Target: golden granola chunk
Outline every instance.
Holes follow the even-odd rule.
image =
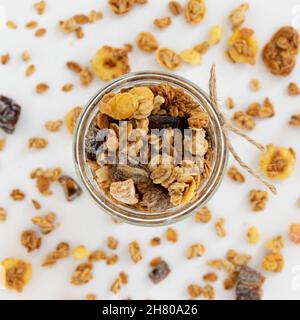
[[[228,171],[228,177],[232,179],[234,181],[238,182],[243,183],[245,182],[245,178],[243,174],[241,173],[240,172],[236,167],[232,166],[231,166]]]
[[[133,7],[135,3],[135,0],[109,0],[108,2],[109,6],[113,12],[117,15],[123,15],[129,12]]]
[[[205,0],[189,0],[186,6],[185,11],[185,17],[187,22],[194,25],[199,24],[204,18],[206,14],[206,5]]]
[[[164,29],[169,26],[171,25],[172,21],[171,17],[170,17],[166,16],[168,17],[158,18],[154,20],[154,25],[160,29]]]
[[[67,112],[67,113],[65,117],[65,123],[68,130],[72,135],[75,131],[76,125],[77,125],[77,121],[82,111],[82,107],[76,107]]]
[[[289,82],[288,90],[288,94],[291,96],[295,96],[300,95],[300,89],[297,83],[291,82],[290,84]]]
[[[145,52],[149,52],[150,53],[156,51],[158,48],[158,43],[155,37],[152,33],[148,32],[140,32],[137,38],[137,45],[139,49]]]
[[[289,236],[291,241],[296,244],[300,244],[300,224],[295,224],[295,223],[290,225]]]
[[[176,16],[180,15],[183,9],[181,4],[177,1],[169,1],[168,6],[169,9],[171,13],[175,16]]]
[[[233,119],[235,123],[239,128],[249,131],[254,129],[256,125],[256,123],[253,117],[249,115],[245,112],[244,111],[240,111],[234,113]]]
[[[249,8],[249,4],[248,3],[244,3],[242,4],[231,12],[229,16],[229,20],[230,20],[232,26],[232,30],[234,31],[240,28],[244,22],[245,20],[245,15]]]
[[[262,264],[263,269],[266,271],[277,273],[281,272],[283,270],[284,266],[284,258],[282,254],[280,253],[270,253],[264,257]]]
[[[249,198],[251,203],[252,209],[255,212],[261,211],[265,209],[267,201],[268,201],[268,193],[267,191],[257,190],[251,190],[249,193]]]
[[[142,255],[139,243],[136,241],[132,241],[129,245],[129,251],[131,258],[134,263],[138,263],[141,259],[142,261]]]
[[[21,244],[26,248],[29,253],[40,248],[42,239],[41,238],[37,236],[36,232],[32,230],[27,230],[21,233]]]
[[[201,63],[201,56],[199,52],[194,49],[187,49],[183,51],[180,54],[181,59],[186,63],[193,65],[197,65]]]
[[[70,279],[71,284],[76,285],[82,285],[88,283],[93,277],[92,271],[93,267],[92,263],[88,262],[84,262],[86,263],[81,263],[81,264],[77,266],[71,277],[71,281]]]
[[[159,65],[172,71],[176,70],[181,66],[182,62],[182,58],[174,51],[170,49],[166,48],[159,48],[156,52],[156,59],[159,64]]]

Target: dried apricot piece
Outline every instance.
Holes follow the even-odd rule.
[[[110,81],[130,71],[129,59],[128,58],[128,53],[125,49],[115,48],[108,46],[104,46],[98,50],[95,57],[91,62],[93,70],[100,79],[104,81]]]
[[[293,172],[296,160],[296,156],[294,150],[291,148],[280,147],[272,145],[268,145],[266,152],[261,155],[260,162],[260,167],[263,172],[268,178],[273,179],[284,180],[288,178],[291,174]]]
[[[138,108],[139,104],[138,105],[138,100],[133,94],[127,93],[121,93],[114,95],[108,102],[104,101],[100,102],[100,111],[114,119],[119,120],[124,120],[130,118],[135,112]]]

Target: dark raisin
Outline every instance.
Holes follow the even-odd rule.
[[[163,190],[158,187],[152,187],[143,194],[142,206],[146,207],[148,211],[153,212],[160,212],[165,210],[171,207],[170,198]]]
[[[161,261],[158,265],[154,267],[152,271],[149,273],[149,277],[155,285],[156,284],[157,284],[164,280],[170,273],[170,271],[171,271],[169,266],[165,261]]]
[[[136,184],[145,183],[149,181],[150,180],[149,175],[149,171],[146,166],[140,165],[141,164],[135,165],[126,165],[120,164],[118,165],[114,165],[112,171],[112,176],[113,180],[118,181],[124,181],[130,179],[132,179],[135,185]]]
[[[161,116],[159,115],[153,115],[149,117],[149,128],[150,130],[155,129],[160,129],[158,130],[170,128],[176,129],[181,129],[188,128],[188,125],[187,118],[181,117]]]
[[[238,274],[236,288],[236,300],[261,300],[263,295],[262,286],[265,280],[264,276],[263,276],[258,272],[250,267],[245,265],[246,266],[242,266],[237,270]]]
[[[68,201],[72,201],[81,195],[82,191],[82,190],[76,181],[72,178],[68,176],[61,176],[59,179],[59,181],[63,188],[65,196],[67,200]]]
[[[2,95],[0,95],[0,126],[5,132],[10,134],[14,132],[15,129],[20,116],[21,111],[21,107],[17,104],[11,99]]]

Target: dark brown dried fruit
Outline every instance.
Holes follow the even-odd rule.
[[[149,278],[151,279],[154,284],[157,284],[164,280],[170,273],[171,271],[169,266],[165,261],[161,261],[159,264],[158,263],[149,274]]]
[[[14,132],[15,128],[20,116],[21,111],[21,107],[17,104],[11,99],[2,95],[0,95],[0,128],[2,128],[5,132],[10,134]]]
[[[248,266],[244,265],[239,268],[238,273],[236,289],[236,300],[261,300],[263,292],[262,291],[262,286],[265,280],[265,277],[253,269]]]
[[[143,200],[141,203],[142,206],[146,207],[148,211],[153,212],[160,212],[165,210],[171,207],[170,198],[163,190],[157,187],[153,187],[146,191],[143,196]]]
[[[85,143],[85,152],[87,159],[92,161],[96,161],[98,152],[99,151],[102,144],[107,133],[105,129],[101,130],[95,128],[89,132],[86,138]]]
[[[63,188],[65,196],[67,200],[68,201],[72,201],[81,195],[82,191],[82,190],[76,181],[72,178],[68,176],[61,176],[58,181],[59,181]]]
[[[149,181],[149,174],[150,174],[146,167],[147,166],[139,165],[126,165],[120,164],[118,165],[114,165],[112,171],[112,176],[113,180],[118,181],[124,181],[130,179],[132,179],[135,185],[136,184],[145,183]]]
[[[165,116],[157,115],[153,115],[149,117],[149,128],[150,130],[155,129],[160,129],[158,130],[170,128],[176,129],[175,128],[179,129],[183,129],[188,127],[188,125],[187,118],[183,117],[177,117]]]

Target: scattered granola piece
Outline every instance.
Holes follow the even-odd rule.
[[[35,65],[31,64],[26,68],[25,73],[25,74],[28,78],[29,77],[35,73],[36,69]]]
[[[261,89],[261,85],[259,80],[257,79],[253,79],[251,80],[249,85],[251,90],[255,92],[257,92]]]
[[[82,68],[77,62],[73,61],[68,61],[66,64],[67,67],[72,71],[76,73],[80,74],[82,70]]]
[[[71,277],[71,281],[70,279],[71,284],[76,285],[82,285],[88,283],[93,277],[92,271],[93,267],[92,263],[88,262],[84,262],[86,263],[81,263],[81,264],[77,266]]]
[[[93,23],[102,19],[103,17],[103,13],[100,11],[93,10],[88,14],[88,18],[90,23]]]
[[[4,65],[8,64],[8,63],[10,60],[10,56],[8,53],[1,56],[1,64]]]
[[[168,228],[165,234],[167,241],[175,243],[178,242],[178,234],[176,230],[172,228]]]
[[[160,18],[155,19],[154,21],[154,25],[160,29],[163,29],[171,25],[172,21],[171,17],[167,16],[166,17]]]
[[[93,80],[94,77],[92,73],[88,67],[83,67],[81,71],[79,77],[80,75],[80,81],[83,86],[89,86]]]
[[[275,114],[274,106],[272,102],[271,102],[269,98],[266,98],[263,103],[263,105],[261,105],[258,103],[254,103],[250,104],[246,112],[249,116],[261,118],[270,118],[274,116]]]
[[[56,132],[60,131],[61,128],[63,124],[63,121],[62,120],[58,120],[52,121],[50,120],[45,123],[45,127],[48,131],[52,132]]]
[[[209,284],[205,285],[202,289],[202,294],[204,298],[210,300],[214,300],[215,298],[215,291],[213,287]]]
[[[36,93],[38,94],[42,94],[48,91],[49,89],[49,85],[48,85],[45,83],[39,83],[36,87]]]
[[[176,1],[169,1],[168,6],[169,9],[172,14],[172,15],[177,16],[181,14],[183,10],[183,8],[180,2]]]
[[[264,210],[269,197],[267,191],[259,190],[251,190],[249,193],[249,199],[251,203],[252,211],[256,212]]]
[[[209,38],[208,42],[211,46],[216,45],[221,41],[222,37],[222,27],[221,29],[220,25],[216,25],[212,27],[211,27],[209,31]]]
[[[81,187],[78,184],[74,179],[68,176],[61,176],[58,180],[58,182],[62,185],[65,197],[67,201],[72,201],[79,197],[81,195],[82,191]]]
[[[111,236],[110,235],[107,239],[107,247],[112,250],[116,250],[118,248],[119,242],[117,239]]]
[[[233,63],[238,63],[236,62],[243,63],[253,65],[256,63],[256,57],[258,53],[259,46],[255,36],[254,30],[247,28],[243,28],[238,30],[234,31],[233,35],[228,39],[229,49],[225,52],[229,58]]]
[[[296,244],[300,244],[300,224],[297,224],[295,223],[290,225],[289,236],[291,241]]]
[[[60,242],[56,247],[54,251],[50,253],[49,253],[43,261],[42,266],[46,267],[53,266],[55,263],[56,265],[57,260],[63,259],[69,256],[70,251],[70,247],[68,243],[64,242]]]
[[[119,275],[116,280],[112,284],[110,289],[112,293],[117,294],[120,290],[122,285],[127,284],[128,282],[128,275],[126,273],[122,272],[120,272]]]
[[[200,23],[204,19],[206,12],[206,7],[205,0],[189,0],[187,4],[185,9],[185,13],[186,21],[191,24],[195,25]]]
[[[212,272],[208,273],[203,276],[203,280],[207,282],[216,282],[218,279],[218,275],[216,273]]]
[[[101,80],[106,81],[110,81],[126,73],[130,72],[130,67],[129,63],[128,52],[123,49],[115,48],[108,46],[104,46],[97,51],[96,55],[92,61],[92,68],[95,73]]]
[[[154,247],[155,246],[159,246],[161,243],[161,239],[159,237],[155,237],[150,240],[150,245]]]
[[[46,8],[46,2],[44,1],[41,1],[34,3],[34,7],[36,11],[39,15],[41,15],[45,12]]]
[[[19,189],[13,189],[11,193],[10,192],[10,197],[15,201],[22,201],[25,197],[25,193],[23,192]]]
[[[232,179],[232,180],[240,183],[244,183],[245,182],[245,178],[243,174],[234,166],[231,166],[228,171],[228,177]]]
[[[172,71],[176,70],[181,66],[182,62],[182,58],[174,51],[170,49],[166,48],[159,48],[156,52],[156,59],[159,64],[159,65]]]
[[[33,29],[37,27],[38,26],[38,22],[34,20],[27,22],[25,26],[27,29]]]
[[[36,232],[32,230],[27,230],[21,233],[21,244],[26,248],[29,253],[40,248],[42,239],[41,238],[37,236]]]
[[[34,35],[37,37],[43,37],[47,32],[48,31],[44,28],[41,28],[37,29]]]
[[[65,119],[65,123],[68,130],[72,135],[75,131],[76,125],[77,125],[77,121],[83,109],[83,108],[78,106],[72,109],[66,114]]]
[[[201,257],[205,252],[205,249],[204,245],[200,244],[194,244],[189,247],[188,247],[186,255],[187,259],[189,259],[189,260],[197,257]]]
[[[205,206],[198,211],[195,216],[195,220],[196,222],[207,223],[211,220],[212,216],[212,214],[208,207]]]
[[[190,284],[188,287],[188,294],[189,294],[191,298],[195,298],[200,297],[203,293],[203,288],[198,285],[194,284]]]
[[[228,109],[233,109],[235,106],[235,102],[232,97],[228,97],[226,100],[226,105]]]
[[[74,259],[79,260],[87,258],[90,254],[89,250],[83,245],[80,245],[78,246],[73,249],[72,256]]]
[[[28,51],[24,51],[23,53],[22,51],[21,58],[24,62],[30,61],[29,60],[31,59],[30,55]]]
[[[235,123],[239,128],[249,131],[254,129],[256,125],[255,121],[253,117],[248,115],[247,113],[243,111],[238,111],[240,112],[235,112],[234,115],[233,119]]]
[[[261,236],[257,228],[253,226],[252,226],[247,229],[247,235],[246,233],[248,243],[251,244],[256,244],[260,241],[261,237]]]
[[[151,267],[156,267],[160,262],[161,264],[162,258],[160,257],[156,257],[152,259],[149,264],[150,264]]]
[[[119,260],[119,256],[116,254],[112,254],[108,256],[106,256],[106,264],[108,265],[112,265],[116,264]]]
[[[100,250],[95,250],[97,251],[92,252],[89,256],[88,260],[93,263],[93,262],[97,262],[100,261],[105,260],[107,256],[104,251]]]
[[[223,218],[218,219],[215,223],[215,227],[217,235],[221,238],[224,238],[226,236],[226,232],[224,227],[225,221],[225,219]]]
[[[182,51],[179,56],[180,56],[182,60],[186,63],[193,65],[197,65],[201,63],[201,56],[199,52],[194,49],[187,49],[183,51]]]
[[[5,222],[7,219],[7,214],[5,209],[4,208],[0,208],[0,223]]]
[[[31,149],[43,149],[47,147],[48,145],[48,141],[46,139],[39,137],[33,137],[28,140],[28,148]]]
[[[194,47],[195,50],[201,55],[206,54],[210,47],[210,43],[207,41],[203,41],[205,42],[200,43],[195,46]]]
[[[263,269],[266,271],[277,273],[281,272],[283,270],[284,266],[284,258],[282,254],[280,253],[270,253],[264,257],[262,264]]]
[[[113,198],[122,203],[129,204],[136,204],[138,201],[136,195],[134,183],[132,179],[131,179],[124,181],[120,181],[111,183],[110,188],[110,194]]]
[[[43,234],[46,234],[44,235],[51,233],[56,227],[55,223],[56,217],[57,216],[53,213],[51,212],[45,216],[37,216],[31,219],[32,223],[38,226]]]
[[[244,3],[242,4],[231,12],[229,16],[229,20],[230,20],[232,26],[232,30],[234,31],[240,28],[243,24],[245,20],[245,15],[249,8],[249,4],[248,3]]]
[[[163,260],[158,264],[157,264],[149,274],[149,277],[154,284],[157,284],[164,280],[170,273],[171,271],[169,265]]]
[[[36,200],[32,199],[32,203],[34,207],[36,210],[40,210],[41,208],[41,204]]]
[[[297,115],[292,115],[289,122],[289,125],[294,126],[300,126],[300,114],[295,114]]]
[[[285,245],[284,238],[282,236],[278,236],[274,238],[267,242],[266,246],[266,250],[267,249],[273,253],[277,253],[281,251],[284,247]]]
[[[70,92],[74,89],[74,85],[71,83],[67,83],[62,86],[62,91],[65,92]]]
[[[196,110],[198,111],[193,111],[188,119],[188,123],[190,128],[195,129],[203,129],[208,128],[209,124],[209,116],[206,112],[200,111]]]
[[[140,50],[151,53],[157,50],[158,48],[158,43],[156,38],[152,33],[148,32],[140,32],[137,38],[137,45]]]
[[[263,60],[265,64],[272,74],[282,76],[288,76],[293,70],[296,64],[296,59],[299,52],[300,43],[299,34],[297,30],[290,26],[285,26],[280,29],[274,34],[269,42],[265,46],[263,50]]]
[[[97,296],[94,294],[91,293],[86,295],[86,300],[93,301],[97,300]]]
[[[14,21],[10,20],[9,19],[6,23],[7,28],[15,30],[18,28],[16,23]]]
[[[5,147],[6,144],[6,140],[2,138],[0,138],[0,151],[3,151]]]
[[[298,83],[295,83],[291,82],[290,84],[289,82],[288,90],[288,94],[292,96],[295,96],[300,95],[300,89],[298,85],[296,84]]]
[[[23,291],[25,285],[30,281],[32,273],[32,269],[31,264],[25,261],[18,259],[12,258],[8,258],[3,260],[0,264],[3,268],[3,273],[0,278],[3,279],[3,284],[6,288],[10,290],[14,290],[20,293]]]
[[[32,171],[30,175],[31,179],[36,179],[36,186],[39,191],[42,195],[47,196],[52,195],[52,192],[49,190],[52,183],[58,180],[61,175],[61,168],[56,167],[58,168],[44,170],[40,168],[38,168]]]
[[[236,300],[261,300],[263,294],[262,290],[262,286],[265,280],[265,277],[253,269],[248,266],[243,266],[238,269],[238,270],[236,289]]]
[[[262,171],[267,177],[271,179],[286,180],[291,174],[293,172],[296,160],[296,154],[292,148],[278,147],[271,145],[267,145],[267,151],[261,155],[260,162],[260,167]]]
[[[142,261],[142,256],[139,243],[136,241],[132,241],[129,245],[129,251],[131,258],[134,263],[138,263],[141,259]]]
[[[113,12],[117,15],[123,15],[131,11],[135,3],[135,0],[109,0],[108,3],[109,6]]]

